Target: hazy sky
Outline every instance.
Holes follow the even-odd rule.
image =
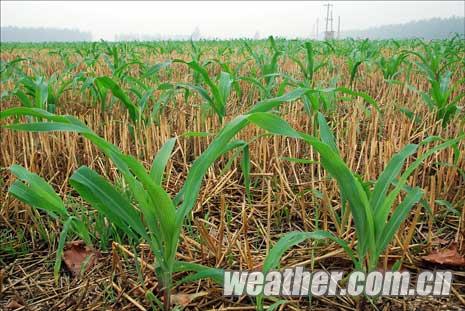
[[[203,37],[216,37],[223,38],[253,36],[258,31],[261,37],[271,35],[290,37],[312,37],[315,32],[315,21],[319,18],[320,32],[324,26],[323,19],[326,13],[323,1],[302,2],[276,1],[199,2],[190,1],[164,2],[118,2],[104,1],[98,2],[82,1],[44,2],[32,1],[7,1],[1,0],[1,26],[77,28],[84,31],[90,31],[95,39],[113,40],[116,34],[124,33],[174,35],[174,34],[189,35],[198,26]],[[349,1],[339,2],[334,1],[334,28],[337,29],[337,16],[341,16],[342,30],[359,29],[380,25],[406,22],[413,20],[435,17],[465,16],[465,1]]]

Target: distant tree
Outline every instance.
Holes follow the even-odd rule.
[[[465,36],[465,17],[453,17],[447,18],[436,18],[407,22],[409,23],[387,25],[360,30],[347,31],[342,33],[342,37],[378,39],[398,39],[421,38],[428,40],[437,39],[442,39],[451,37],[458,33],[460,35]]]
[[[64,42],[87,41],[92,41],[92,36],[90,32],[82,32],[76,29],[43,28],[21,27],[7,26],[1,28],[0,34],[1,42]]]

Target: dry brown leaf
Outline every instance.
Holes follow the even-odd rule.
[[[13,299],[11,299],[6,306],[5,306],[7,310],[15,310],[22,307],[24,306],[22,305],[15,300]]]
[[[75,276],[79,275],[83,266],[87,263],[86,270],[87,271],[96,264],[98,257],[98,253],[94,249],[90,247],[85,245],[84,241],[79,240],[77,241],[73,241],[66,244],[64,249],[63,258],[65,264],[69,271]]]
[[[175,305],[179,305],[184,307],[188,305],[195,299],[204,296],[208,295],[208,292],[204,291],[196,293],[190,294],[188,294],[180,293],[172,295],[171,298],[171,303]]]
[[[460,267],[465,267],[465,258],[457,252],[457,247],[455,243],[452,243],[449,248],[437,251],[433,251],[431,254],[422,257],[423,260],[432,263],[436,264],[453,266]]]

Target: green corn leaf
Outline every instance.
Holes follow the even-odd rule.
[[[243,148],[243,155],[240,163],[243,175],[245,188],[246,190],[246,195],[249,201],[251,200],[250,181],[250,159],[249,148],[248,144],[245,144]]]
[[[299,98],[306,93],[310,91],[310,89],[302,88],[296,88],[296,89],[284,95],[277,97],[260,101],[250,110],[250,113],[255,112],[265,112],[277,107],[281,104],[285,102],[289,102],[295,100]]]
[[[147,69],[147,70],[143,75],[144,78],[146,78],[153,75],[158,73],[161,70],[170,66],[172,62],[170,61],[164,61],[166,62],[159,63],[152,66]]]
[[[213,99],[211,102],[214,109],[220,118],[220,121],[225,115],[225,111],[226,99],[222,97],[221,92],[219,88],[210,78],[206,69],[197,62],[196,61],[186,62],[182,60],[175,60],[172,62],[180,62],[188,65],[192,69],[199,74],[200,74],[205,82],[209,87],[212,94]],[[226,84],[226,76],[226,72],[224,76],[225,84]]]
[[[414,188],[408,192],[404,200],[399,204],[381,233],[378,235],[376,244],[377,246],[377,252],[375,258],[378,258],[392,240],[394,236],[401,224],[406,218],[409,214],[413,206],[420,200],[423,195],[423,191],[418,188]]]
[[[35,208],[40,209],[48,213],[52,217],[56,219],[60,216],[61,211],[57,210],[55,206],[33,191],[25,184],[17,180],[9,187],[8,192],[16,198],[25,203]]]
[[[460,218],[460,211],[455,208],[454,208],[450,202],[446,200],[435,200],[435,203],[441,206],[442,206],[446,207],[447,211],[451,213],[456,216],[459,216]]]
[[[320,133],[320,136],[321,140],[332,148],[334,152],[339,153],[336,143],[335,138],[331,130],[328,125],[324,116],[322,113],[318,112],[318,121]]]
[[[272,248],[266,258],[264,262],[262,272],[267,273],[273,269],[277,268],[279,264],[284,253],[294,246],[308,239],[317,240],[321,240],[328,239],[333,241],[340,245],[346,252],[352,260],[356,263],[358,262],[355,257],[352,251],[346,242],[338,238],[333,234],[327,231],[302,232],[294,231],[285,234]]]
[[[292,157],[281,157],[280,159],[291,162],[302,164],[316,164],[320,162],[312,160],[296,158]]]
[[[226,148],[233,137],[243,128],[249,124],[248,118],[244,115],[240,115],[228,122],[219,132],[209,146],[194,162],[190,170],[186,180],[182,188],[174,200],[175,205],[182,201],[176,213],[176,223],[181,225],[189,212],[193,207],[198,195],[203,177],[208,169],[214,161],[224,153]],[[264,112],[278,106],[283,103],[297,99],[308,90],[300,88],[297,92],[293,91],[279,97],[270,99],[262,102],[253,107],[250,112]]]
[[[177,272],[195,272],[195,273],[184,278],[177,282],[177,286],[178,285],[189,282],[193,282],[201,279],[208,278],[214,280],[217,284],[222,285],[224,280],[224,270],[222,269],[207,267],[199,264],[193,263],[188,262],[176,261],[174,265],[174,271]]]
[[[19,99],[24,107],[33,107],[33,105],[30,99],[20,90],[16,90],[14,93]]]
[[[19,107],[10,108],[2,111],[0,111],[0,119],[4,119],[11,116],[19,117],[20,116],[30,116],[39,118],[43,118],[48,120],[56,122],[67,123],[77,125],[81,125],[83,129],[86,127],[82,122],[75,118],[71,116],[61,116],[50,113],[42,109],[36,108]]]
[[[47,123],[41,122],[30,122],[32,123],[18,124],[13,124],[5,126],[5,128],[24,131],[38,132],[59,131],[73,131],[78,132],[82,130],[82,127],[72,124],[66,124],[46,122]]]
[[[92,245],[92,240],[91,240],[89,232],[85,223],[80,220],[76,218],[75,217],[72,223],[74,231],[79,235],[86,244],[87,245]]]
[[[276,115],[270,113],[264,112],[256,112],[248,115],[247,118],[250,121],[263,129],[268,131],[274,134],[282,135],[295,138],[300,138],[299,133],[292,128],[289,124]]]
[[[56,257],[54,265],[54,270],[53,268],[55,282],[56,284],[58,283],[59,275],[60,270],[62,261],[62,257],[68,233],[72,225],[74,219],[75,218],[71,216],[64,222],[57,247],[56,253]]]
[[[381,111],[377,102],[370,96],[367,93],[359,91],[355,91],[345,87],[339,87],[335,89],[335,90],[344,94],[347,94],[356,97],[360,97],[364,99],[365,101],[366,102],[372,106],[380,113],[381,113]]]
[[[189,90],[193,90],[197,92],[203,99],[213,107],[214,107],[214,102],[213,100],[208,93],[208,91],[202,87],[193,84],[187,83],[177,83],[176,86],[177,88],[181,88]]]
[[[382,202],[382,205],[378,209],[376,213],[376,223],[385,223],[395,199],[400,192],[403,188],[406,183],[408,178],[421,163],[427,158],[433,154],[439,151],[452,146],[458,143],[459,141],[464,139],[465,135],[462,135],[454,139],[447,140],[443,143],[431,148],[426,151],[420,156],[410,165],[406,169],[396,184],[394,188],[386,197]],[[428,138],[424,140],[429,140]]]
[[[358,68],[362,63],[362,61],[357,61],[353,63],[352,63],[350,67],[350,83],[348,83],[352,86],[356,76]]]
[[[313,80],[314,68],[314,56],[313,47],[311,42],[305,42],[305,47],[307,54],[307,68],[306,72],[307,74],[307,79],[311,80],[309,81]]]
[[[397,176],[400,172],[407,158],[417,151],[418,146],[414,144],[410,144],[405,146],[401,151],[393,156],[377,180],[373,191],[370,200],[370,204],[375,214],[375,220],[377,223],[377,228],[382,228],[384,225],[384,220],[378,218],[380,213],[379,214],[379,209],[385,198],[385,196],[391,184],[395,180]]]
[[[200,189],[203,177],[210,166],[217,158],[223,154],[225,148],[229,142],[235,135],[238,132],[248,124],[247,119],[243,116],[238,116],[223,127],[209,146],[194,162],[191,168],[184,184],[174,201],[176,205],[182,200],[181,206],[177,209],[176,216],[176,222],[178,225],[182,223],[189,212],[193,207]]]
[[[211,135],[209,132],[190,131],[189,131],[183,133],[179,136],[186,137],[207,137]]]
[[[262,84],[258,79],[251,77],[240,77],[239,80],[241,80],[249,82],[256,86],[262,93],[262,94],[266,94],[267,92],[267,88],[263,85]]]
[[[256,118],[253,113],[247,116],[248,120],[265,129],[275,134],[298,138],[302,139],[312,146],[320,154],[323,167],[337,180],[341,193],[350,203],[352,213],[354,217],[357,234],[359,238],[359,255],[363,257],[368,246],[373,254],[375,251],[375,237],[373,215],[372,209],[369,205],[368,197],[362,185],[353,174],[337,153],[328,145],[308,135],[296,132],[283,120],[278,120],[279,116],[265,117],[261,113]]]
[[[153,161],[151,170],[150,175],[153,179],[157,185],[161,185],[165,168],[170,157],[173,149],[176,142],[176,138],[172,138],[167,140],[158,152]]]
[[[97,86],[101,89],[106,89],[111,91],[113,95],[120,100],[127,109],[133,122],[137,122],[140,118],[140,108],[135,105],[134,104],[127,95],[115,81],[108,77],[97,77],[94,81]]]
[[[12,165],[9,170],[18,178],[24,182],[24,184],[18,181],[15,181],[9,190],[10,193],[22,201],[30,205],[43,210],[47,212],[51,212],[61,217],[68,217],[68,213],[60,197],[56,193],[52,187],[40,177],[36,174],[30,172],[20,165]]]
[[[74,172],[70,179],[70,183],[75,190],[88,202],[97,210],[107,217],[114,224],[130,236],[137,239],[134,232],[148,240],[149,240],[140,216],[138,212],[134,209],[126,198],[121,195],[120,191],[117,190],[102,177],[86,166],[82,166]]]
[[[233,82],[233,80],[230,74],[226,72],[220,72],[220,77],[218,82],[218,86],[221,98],[224,105],[226,104],[228,98],[231,91],[231,87]]]
[[[177,236],[175,233],[175,208],[169,194],[159,185],[157,185],[141,164],[132,157],[128,156],[122,156],[123,160],[128,166],[134,174],[140,181],[151,200],[152,205],[152,209],[143,209],[144,216],[149,218],[148,220],[156,221],[159,225],[161,229],[159,232],[152,232],[155,234],[161,234],[160,240],[165,241],[168,255],[165,256],[169,257],[175,254],[175,248],[177,241]]]

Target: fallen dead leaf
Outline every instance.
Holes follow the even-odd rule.
[[[75,276],[79,275],[84,265],[86,265],[86,271],[89,271],[97,262],[99,255],[93,248],[85,245],[84,241],[80,240],[77,241],[73,241],[66,244],[64,249],[63,258],[65,264],[69,271]]]
[[[421,258],[425,261],[436,264],[442,265],[446,265],[460,267],[465,267],[465,258],[457,252],[457,248],[456,243],[453,243],[446,249],[434,251],[430,254]]]
[[[181,293],[175,294],[171,296],[171,303],[175,305],[179,305],[184,307],[188,305],[195,299],[204,296],[208,295],[208,292],[204,291],[200,292],[191,294],[185,294]]]
[[[15,300],[14,299],[10,299],[10,300],[6,306],[5,306],[7,310],[15,310],[22,307],[24,306],[22,305]]]

